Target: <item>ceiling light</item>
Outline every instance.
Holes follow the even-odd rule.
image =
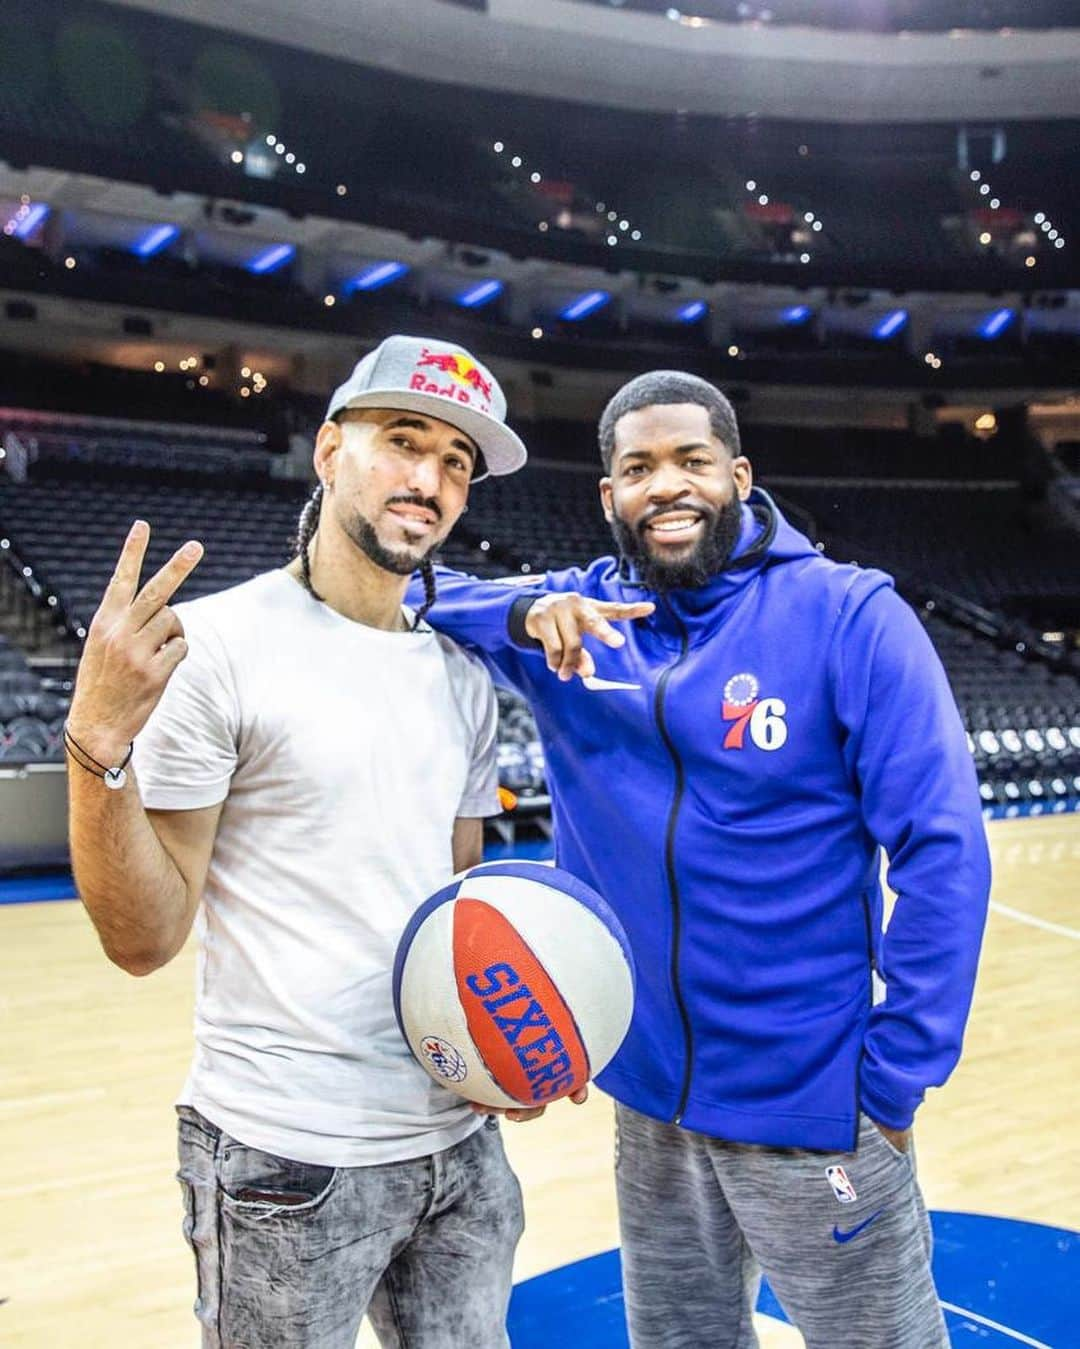
[[[11,233],[21,240],[25,240],[46,220],[50,213],[50,208],[48,204],[40,202],[29,206],[24,201],[16,214],[15,223]]]
[[[274,245],[262,250],[251,258],[246,265],[249,272],[256,275],[266,275],[278,270],[287,264],[295,257],[296,251],[295,245],[288,243]]]
[[[504,291],[504,282],[494,278],[479,283],[470,287],[456,297],[456,302],[463,307],[470,308],[479,308],[493,300]]]
[[[993,339],[1000,335],[1011,323],[1015,317],[1015,312],[1009,308],[1001,308],[988,315],[979,325],[977,330],[979,335],[986,339]]]
[[[578,296],[562,309],[560,314],[561,318],[568,321],[578,321],[595,313],[608,304],[611,298],[608,292],[601,290],[591,290]]]
[[[877,325],[873,332],[874,337],[880,340],[886,340],[894,336],[903,329],[908,320],[908,314],[906,310],[898,309],[885,316]]]
[[[408,265],[400,261],[384,261],[371,264],[351,279],[347,284],[347,289],[354,290],[370,291],[381,288],[404,276],[409,270]]]
[[[176,224],[160,224],[146,231],[132,246],[132,252],[139,257],[146,258],[153,256],[167,247],[179,237],[180,229]]]

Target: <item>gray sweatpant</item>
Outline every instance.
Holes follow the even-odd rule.
[[[949,1340],[930,1272],[931,1230],[915,1174],[913,1154],[899,1153],[867,1118],[861,1119],[857,1152],[826,1153],[728,1143],[648,1118],[619,1104],[616,1108],[616,1171],[627,1316],[633,1349],[758,1349],[752,1319],[762,1271],[809,1349],[948,1349]]]

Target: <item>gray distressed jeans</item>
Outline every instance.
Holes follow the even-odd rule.
[[[353,1349],[363,1315],[367,1312],[383,1347],[396,1349],[509,1349],[506,1324],[514,1251],[523,1228],[521,1189],[506,1159],[497,1123],[491,1120],[459,1144],[427,1157],[368,1167],[332,1168],[289,1160],[241,1144],[189,1107],[179,1107],[179,1178],[185,1205],[184,1234],[195,1254],[197,1282],[196,1316],[201,1324],[203,1349]]]
[[[861,1119],[857,1152],[829,1153],[728,1143],[648,1118],[617,1104],[616,1170],[627,1316],[633,1349],[758,1349],[752,1318],[763,1268],[787,1315],[803,1334],[808,1349],[948,1349],[949,1340],[930,1271],[931,1239],[928,1219],[915,1175],[913,1153],[899,1153],[867,1118]]]

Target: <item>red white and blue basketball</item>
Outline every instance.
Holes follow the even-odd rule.
[[[543,863],[511,861],[483,864],[465,872],[423,904],[410,921],[398,946],[393,979],[395,1010],[403,1034],[414,1056],[434,1081],[477,1103],[506,1108],[546,1104],[575,1091],[610,1063],[629,1027],[634,1001],[634,967],[624,931],[606,902],[580,879]]]

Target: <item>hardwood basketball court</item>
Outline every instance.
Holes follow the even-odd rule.
[[[3,1223],[0,1229],[0,1344],[37,1349],[195,1349],[193,1263],[181,1238],[172,1101],[184,1077],[191,1046],[192,949],[147,980],[135,980],[108,964],[78,903],[50,902],[0,906],[0,993],[4,1014],[0,1053]],[[1080,1175],[1076,1142],[1080,1105],[1080,815],[995,822],[988,827],[995,866],[994,901],[964,1060],[946,1091],[934,1094],[918,1118],[919,1171],[930,1207],[998,1215],[1080,1230]],[[616,1246],[610,1102],[596,1091],[584,1108],[560,1102],[542,1121],[504,1128],[508,1149],[526,1190],[527,1229],[518,1252],[516,1278],[524,1279]],[[788,1349],[803,1342],[790,1327],[762,1318],[760,1332],[764,1349]],[[375,1344],[366,1328],[359,1344]]]

